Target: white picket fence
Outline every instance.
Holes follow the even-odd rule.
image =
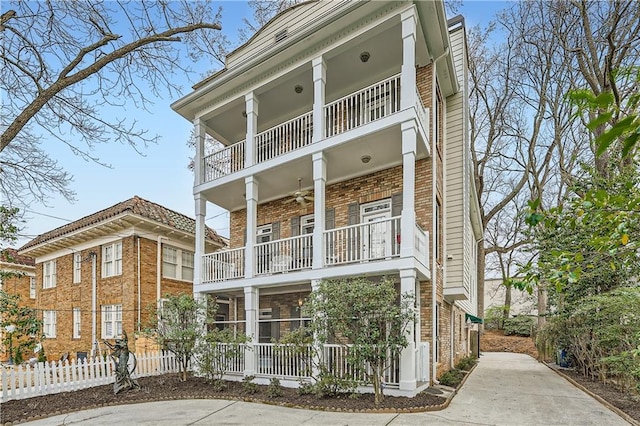
[[[22,399],[42,395],[79,390],[101,385],[114,383],[115,379],[114,364],[110,358],[96,357],[92,359],[66,361],[38,363],[32,366],[28,365],[21,365],[2,368],[0,374],[1,378],[0,403],[15,399]],[[132,377],[137,378],[147,376],[179,372],[179,366],[174,355],[168,352],[152,352],[136,355],[137,365]],[[130,369],[132,366],[134,357],[130,357]]]

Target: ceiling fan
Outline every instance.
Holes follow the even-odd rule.
[[[310,191],[306,190],[305,191],[301,190],[301,184],[302,178],[298,178],[298,190],[293,193],[291,199],[285,201],[285,203],[293,202],[297,202],[301,207],[306,207],[308,201],[313,201],[313,196],[310,196]]]

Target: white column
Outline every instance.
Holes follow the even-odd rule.
[[[416,36],[416,16],[415,7],[413,7],[401,14],[402,32],[402,54],[403,60],[401,68],[401,109],[405,109],[415,105],[416,87],[416,60],[415,56]]]
[[[319,377],[319,367],[322,360],[322,353],[323,349],[322,345],[319,340],[317,333],[314,333],[313,340],[313,344],[315,348],[313,355],[314,359],[312,363],[312,377]],[[311,280],[311,284],[312,292],[316,292],[320,286],[321,280],[315,279]],[[316,313],[316,315],[323,315],[323,313]]]
[[[195,242],[194,265],[194,287],[202,283],[203,273],[203,263],[202,259],[205,252],[205,228],[206,206],[206,201],[199,192],[194,195],[195,203]]]
[[[324,114],[325,96],[326,74],[326,65],[323,56],[312,59],[314,89],[313,118],[313,131],[312,142],[315,143],[323,139],[325,135],[325,118]]]
[[[259,293],[256,287],[249,286],[244,288],[245,304],[245,333],[250,339],[248,343],[247,342],[248,349],[245,353],[245,366],[244,375],[246,376],[256,374],[256,365],[257,355],[253,345],[256,341],[258,337],[257,326],[259,299]]]
[[[245,96],[246,126],[245,157],[245,167],[249,167],[256,163],[256,144],[255,144],[258,126],[258,108],[259,102],[254,92],[250,92]]]
[[[415,210],[415,167],[417,139],[417,130],[415,121],[411,120],[401,124],[402,142],[403,168],[403,203],[401,217],[401,244],[400,251],[401,257],[409,257],[414,256],[414,246],[416,215]]]
[[[400,357],[400,375],[399,390],[410,391],[416,389],[417,385],[416,374],[415,340],[414,327],[412,323],[406,330],[406,335],[408,342],[408,346],[402,350]],[[400,270],[400,293],[404,294],[408,293],[415,298],[416,276],[416,271],[412,269]]]
[[[255,263],[254,248],[256,243],[257,221],[258,187],[258,182],[254,176],[249,176],[245,178],[246,192],[246,209],[247,213],[246,222],[246,233],[245,258],[245,278],[250,278],[254,276],[255,268]]]
[[[206,132],[204,121],[201,117],[194,120],[194,128],[195,146],[196,150],[194,160],[194,186],[204,183],[205,172],[204,167],[204,144]]]
[[[325,213],[326,209],[325,202],[326,172],[326,161],[323,152],[313,154],[314,201],[314,220],[313,243],[313,258],[312,269],[320,269],[324,266],[325,252],[324,236],[325,224]]]

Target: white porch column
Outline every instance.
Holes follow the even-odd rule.
[[[248,349],[245,353],[245,364],[244,375],[246,376],[256,374],[256,366],[257,354],[252,345],[256,342],[258,336],[257,329],[257,322],[259,302],[259,293],[257,287],[250,286],[244,287],[245,305],[245,333],[251,340],[247,343]]]
[[[194,288],[198,285],[202,283],[203,275],[203,256],[205,253],[205,228],[206,206],[206,201],[199,192],[194,195],[195,203],[195,242],[194,265]]]
[[[194,120],[194,128],[195,146],[196,150],[194,160],[194,186],[204,183],[205,172],[204,167],[204,146],[206,131],[204,122],[201,117]]]
[[[245,278],[250,278],[254,276],[255,268],[255,263],[254,248],[256,243],[257,221],[258,187],[258,182],[254,176],[249,176],[245,178],[246,192],[246,203],[247,207],[246,230],[245,259]]]
[[[411,325],[407,327],[406,336],[409,343],[407,347],[402,350],[400,357],[400,375],[399,390],[410,391],[416,389],[417,385],[416,372],[415,341],[415,327]],[[415,299],[416,293],[416,281],[417,275],[415,270],[409,269],[400,271],[400,294],[410,293]]]
[[[315,143],[323,139],[325,135],[325,118],[324,114],[325,96],[326,74],[326,64],[323,57],[321,56],[312,60],[314,88],[314,96],[313,111],[312,115],[313,119],[313,129],[312,142]]]
[[[416,27],[417,21],[416,16],[415,5],[401,14],[402,32],[402,52],[403,60],[401,68],[401,110],[414,106],[415,105],[416,89],[416,60],[415,56],[416,36]]]
[[[323,152],[313,154],[314,201],[314,220],[313,243],[313,256],[312,269],[320,269],[324,266],[325,252],[324,241],[325,219],[325,212],[326,208],[325,203],[326,171],[326,161]]]
[[[254,92],[250,92],[245,97],[246,107],[245,105],[246,117],[246,130],[245,153],[245,168],[255,165],[257,160],[256,155],[256,148],[255,144],[258,126],[258,108],[259,102]]]
[[[401,124],[402,142],[403,168],[403,192],[402,190],[403,203],[401,217],[401,244],[400,251],[401,257],[409,257],[414,256],[415,249],[414,246],[416,216],[415,209],[415,183],[416,165],[417,130],[415,121],[411,120]]]
[[[319,371],[320,362],[322,362],[324,358],[322,354],[324,349],[318,338],[317,333],[314,333],[313,340],[313,344],[315,348],[313,355],[314,359],[312,363],[312,377],[319,377],[320,369]],[[311,281],[311,286],[312,292],[317,291],[320,285],[321,280],[317,279]],[[322,315],[321,313],[316,315]]]

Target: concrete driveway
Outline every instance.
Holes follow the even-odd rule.
[[[106,407],[63,415],[27,423],[31,425],[176,425],[358,425],[417,425],[421,424],[450,425],[625,425],[629,424],[606,407],[527,355],[503,353],[484,353],[479,364],[447,408],[437,412],[406,414],[358,414],[312,411],[233,401],[211,400],[190,400],[166,401],[122,406]]]

